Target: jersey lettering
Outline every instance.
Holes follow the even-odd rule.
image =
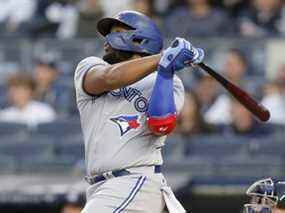
[[[123,97],[129,102],[133,102],[134,108],[135,106],[136,111],[141,112],[146,112],[148,107],[148,100],[142,94],[138,89],[131,87],[125,87],[115,90],[111,91],[110,94],[115,97]]]
[[[139,97],[136,99],[134,103],[135,105],[136,110],[140,112],[144,112],[147,111],[148,103],[146,98],[142,96],[140,97]]]

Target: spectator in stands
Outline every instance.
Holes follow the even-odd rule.
[[[248,68],[248,63],[246,57],[242,51],[238,49],[234,48],[230,48],[228,52],[226,57],[222,72],[225,74],[228,79],[236,84],[237,84],[241,83],[244,79]]]
[[[20,0],[22,1],[14,0],[6,0],[4,1],[0,1],[0,6],[1,10],[0,17],[0,32],[3,34],[8,34],[15,33],[19,28],[21,24],[31,19],[34,14],[36,6],[36,4],[34,0]]]
[[[190,37],[188,36],[194,37],[221,36],[225,36],[229,34],[232,30],[233,22],[230,21],[225,12],[219,9],[212,7],[208,0],[187,0],[187,5],[173,10],[173,12],[171,8],[168,16],[167,16],[165,20],[165,28],[166,34],[171,36],[176,35]]]
[[[46,0],[40,0],[36,1],[33,2],[36,2],[36,7],[35,12],[32,18],[22,26],[22,30],[23,34],[31,37],[50,36],[54,36],[56,31],[58,27],[58,23],[53,23],[49,21],[46,15],[46,11],[48,7],[52,4],[52,1]]]
[[[246,58],[240,50],[232,48],[234,49],[230,49],[226,57],[222,72],[224,73],[224,74],[228,79],[236,84],[239,84],[244,83],[245,75],[247,71],[248,64]],[[215,101],[205,114],[205,120],[210,123],[217,124],[229,124],[230,122],[230,99],[228,94],[221,94],[220,96],[215,99]]]
[[[201,112],[206,112],[212,105],[215,101],[219,93],[218,88],[218,83],[209,75],[201,75],[198,79],[197,85],[195,85],[194,90],[197,95],[197,97],[201,106]]]
[[[102,17],[104,15],[102,7],[99,0],[85,0],[80,2],[79,7],[79,12],[77,20],[77,33],[76,33],[78,37],[89,37],[94,38],[92,37],[97,37],[98,35],[96,28],[97,27],[89,27],[92,26],[96,26],[97,23]]]
[[[248,8],[244,11],[240,17],[240,22],[239,26],[241,34],[245,36],[273,36],[280,35],[279,23],[281,19],[282,4],[281,0],[253,0],[250,8]]]
[[[270,113],[271,116],[269,121],[272,123],[277,124],[285,124],[285,101],[284,84],[285,82],[278,79],[275,80],[267,83],[264,88],[264,96],[262,100],[262,104],[269,109]]]
[[[188,91],[185,95],[185,99],[183,108],[179,115],[177,125],[177,133],[187,136],[195,134],[207,133],[211,133],[214,132],[214,127],[205,122],[201,113],[201,109],[199,101],[197,95],[193,92]]]
[[[280,30],[282,36],[284,37],[285,35],[285,4],[284,0],[283,1],[283,6],[281,12],[281,19],[278,25],[278,29]]]
[[[277,208],[273,209],[272,213],[285,213],[285,208],[284,207],[282,208]]]
[[[75,5],[75,0],[62,0],[58,1],[55,1],[48,7],[46,11],[46,15],[49,21],[53,23],[57,23],[58,27],[56,33],[56,37],[62,39],[70,38],[75,36],[76,32],[76,21],[78,16],[78,12]]]
[[[130,10],[131,8],[131,2],[134,0],[113,0],[110,4],[110,1],[102,0],[100,0],[102,5],[105,16],[113,16],[124,10]]]
[[[58,108],[62,105],[62,102],[67,101],[66,95],[67,95],[65,90],[64,90],[63,86],[58,84],[57,80],[59,76],[60,71],[58,70],[58,66],[55,60],[47,58],[40,58],[42,59],[38,59],[35,68],[35,72],[34,70],[36,84],[35,87],[34,96],[37,101],[45,102],[46,103],[52,106],[58,111],[62,110],[61,109],[56,109]]]
[[[254,137],[263,136],[271,133],[271,127],[267,124],[265,128],[261,123],[259,123],[254,119],[252,114],[242,105],[235,99],[231,97],[230,101],[230,105],[231,123],[229,127],[225,129],[227,133],[232,133],[236,135],[252,136]]]
[[[55,119],[56,115],[53,109],[48,105],[44,103],[38,102],[33,100],[33,92],[35,88],[35,83],[31,76],[25,73],[18,73],[13,75],[9,78],[7,83],[8,89],[8,98],[11,106],[4,109],[0,111],[0,120],[2,121],[22,123],[26,124],[30,126],[34,126],[40,123],[45,122],[50,122]]]
[[[151,0],[135,0],[133,2],[132,1],[133,9],[146,15],[149,17],[153,18],[154,16],[154,2]]]
[[[285,64],[280,64],[277,70],[276,76],[275,79],[277,79],[281,82],[283,82],[282,86],[283,85],[285,88]],[[284,91],[285,93],[285,90]]]
[[[37,6],[35,14],[31,21],[26,24],[26,28],[24,31],[29,35],[35,37],[43,37],[43,36],[47,37],[68,38],[74,37],[76,33],[76,23],[78,12],[74,3],[75,0],[61,0],[57,1],[45,0],[39,0],[35,2],[37,2]]]
[[[61,213],[80,213],[83,208],[84,204],[84,197],[82,193],[76,192],[71,192],[66,195],[66,196],[64,204],[61,210]]]
[[[231,17],[236,18],[240,15],[240,13],[244,8],[248,7],[248,1],[246,0],[225,0],[221,1],[219,0],[215,0],[216,3],[218,3],[222,4],[223,8],[224,6],[226,10],[230,15]]]
[[[155,9],[155,1],[151,0],[133,0],[132,4],[133,10],[140,12],[146,15],[155,21],[159,26],[159,27],[163,27],[160,25],[162,25],[161,21],[157,15]]]

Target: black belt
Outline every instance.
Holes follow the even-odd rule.
[[[86,176],[85,179],[90,185],[92,185],[101,181],[109,179],[114,177],[118,177],[122,176],[129,175],[132,173],[125,169],[120,169],[122,170],[116,170],[109,172],[104,173],[104,174],[93,177],[90,177]],[[154,173],[161,173],[161,165],[155,165],[154,168]]]

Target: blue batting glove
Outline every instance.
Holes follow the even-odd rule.
[[[197,64],[202,62],[204,58],[204,53],[203,49],[199,48],[195,48],[191,43],[186,40],[182,38],[177,37],[172,43],[170,47],[163,51],[163,54],[159,64],[161,66],[167,70],[172,71],[178,71],[182,69],[187,66],[189,66],[192,64]]]

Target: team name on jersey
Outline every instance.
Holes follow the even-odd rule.
[[[115,97],[124,97],[127,101],[132,102],[135,108],[138,112],[146,112],[148,107],[148,100],[142,94],[142,92],[135,88],[131,87],[126,87],[111,91],[110,94]]]

